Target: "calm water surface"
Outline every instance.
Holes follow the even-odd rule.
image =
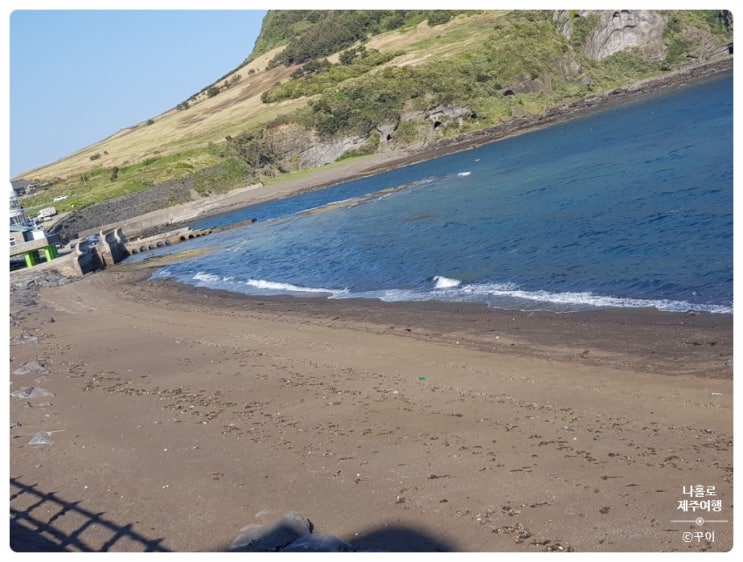
[[[176,252],[201,246],[215,248],[214,252],[159,269],[153,277],[250,294],[289,294],[336,298],[366,297],[389,301],[438,300],[487,302],[491,307],[572,311],[598,307],[654,307],[661,310],[732,313],[733,273],[733,121],[732,74],[710,81],[504,141],[285,200],[262,204],[205,220],[193,226],[229,224],[255,216],[256,224],[186,242],[168,250]]]

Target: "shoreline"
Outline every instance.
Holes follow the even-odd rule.
[[[134,295],[158,305],[182,309],[198,308],[208,299],[210,309],[222,313],[240,310],[264,318],[283,317],[299,323],[322,325],[340,323],[344,328],[377,334],[392,331],[398,336],[444,344],[452,344],[480,351],[566,362],[578,361],[583,364],[614,368],[625,368],[656,375],[687,375],[704,378],[733,380],[734,315],[705,312],[671,312],[648,308],[600,308],[570,312],[559,312],[544,310],[528,311],[490,307],[485,303],[441,301],[437,300],[388,302],[376,299],[354,298],[333,299],[323,296],[270,295],[262,296],[196,286],[169,279],[150,280],[151,275],[160,265],[157,257],[132,264],[122,263],[89,275],[95,276],[94,286],[124,293],[130,298]],[[77,283],[85,279],[57,277],[41,269],[19,276],[15,284],[28,283],[31,291],[11,290],[11,315],[27,301],[36,306],[40,287]]]
[[[439,343],[460,345],[483,351],[544,358],[546,360],[568,362],[579,359],[582,364],[627,368],[648,373],[670,375],[685,374],[709,378],[733,379],[733,314],[663,312],[655,309],[629,309],[611,308],[563,313],[547,311],[523,311],[488,307],[485,303],[458,303],[442,301],[389,302],[373,299],[331,299],[323,297],[273,296],[261,297],[188,285],[170,280],[141,281],[152,286],[158,297],[174,306],[210,298],[212,306],[227,309],[247,306],[263,314],[289,316],[308,322],[342,321],[355,328],[377,333],[393,329],[397,334]]]
[[[50,273],[11,279],[11,392],[22,392],[10,402],[11,546],[16,550],[225,552],[246,525],[270,524],[292,511],[310,519],[318,532],[336,535],[357,550],[366,552],[725,551],[732,549],[732,524],[715,524],[716,542],[687,543],[681,533],[697,529],[694,523],[673,523],[683,487],[697,481],[713,487],[724,508],[720,518],[731,519],[733,402],[731,317],[664,313],[518,314],[468,305],[247,297],[146,279],[150,270],[119,265],[63,284]]]
[[[311,519],[317,533],[330,533],[364,552],[674,552],[731,551],[733,544],[733,315],[614,309],[568,313],[507,311],[470,303],[419,302],[389,303],[373,300],[251,296],[184,285],[171,280],[147,281],[155,263],[119,264],[74,280],[60,278],[44,265],[10,274],[10,408],[11,548],[16,551],[225,552],[246,525],[271,524],[290,511]],[[368,159],[236,195],[220,213],[251,204],[261,197],[279,197],[350,180],[344,174],[374,174]],[[685,487],[698,483],[712,488],[722,512],[703,512],[704,518],[728,520],[702,527],[714,540],[686,541],[686,535],[700,530],[694,514],[678,511]],[[436,156],[406,155],[409,164]],[[399,167],[388,155],[377,165]]]
[[[266,184],[253,184],[217,195],[178,205],[84,231],[88,234],[122,227],[127,235],[127,225],[132,226],[135,237],[146,231],[147,235],[175,229],[259,204],[295,196],[390,171],[532,132],[650,96],[657,95],[697,82],[713,78],[733,70],[733,56],[718,60],[692,65],[663,76],[648,79],[604,93],[579,99],[562,106],[554,107],[541,114],[513,118],[484,129],[437,141],[426,147],[393,150],[334,162],[322,167],[300,171],[273,179]],[[144,217],[148,217],[145,228],[139,224]]]
[[[553,108],[541,114],[515,118],[484,129],[437,141],[433,145],[414,149],[403,149],[359,157],[348,161],[336,162],[325,167],[300,171],[298,177],[280,177],[258,189],[250,187],[233,191],[222,198],[219,209],[210,209],[189,222],[193,222],[272,200],[286,198],[375,175],[440,157],[468,150],[538,130],[647,97],[661,94],[733,71],[733,56],[723,59],[689,66],[667,75],[648,79],[604,93],[580,99],[562,106]]]

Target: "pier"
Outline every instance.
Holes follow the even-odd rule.
[[[226,226],[195,229],[184,227],[145,237],[127,238],[121,227],[106,232],[102,231],[95,237],[96,241],[90,241],[89,237],[74,244],[73,251],[73,270],[77,275],[81,275],[116,264],[130,256],[152,251],[216,233],[249,225],[254,223],[257,219],[250,219]]]

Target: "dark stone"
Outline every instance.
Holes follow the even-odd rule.
[[[299,538],[311,534],[313,526],[309,520],[294,512],[288,512],[276,524],[270,525],[251,524],[241,529],[238,536],[229,547],[229,551],[248,552],[269,552],[278,551],[289,545]]]

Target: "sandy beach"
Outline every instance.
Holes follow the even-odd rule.
[[[49,270],[53,263],[10,274],[10,545],[14,551],[225,552],[246,525],[272,524],[291,511],[311,520],[315,533],[333,534],[358,551],[539,552],[676,552],[729,551],[733,544],[733,315],[665,313],[645,310],[561,314],[500,311],[474,305],[284,298],[252,298],[146,279],[157,262],[126,263],[74,280],[61,279]],[[226,198],[220,210],[286,196],[497,139],[494,131],[432,150],[354,160]],[[590,104],[560,118],[596,109]]]
[[[60,286],[48,274],[29,272],[11,277],[11,393],[26,390],[10,400],[10,470],[13,549],[21,550],[224,552],[246,524],[271,524],[288,512],[297,512],[314,523],[315,532],[332,534],[361,551],[726,551],[732,547],[732,316],[652,313],[526,314],[432,303],[398,304],[317,299],[258,299],[145,280],[150,272],[141,264],[118,266]],[[707,509],[680,509],[682,500],[706,501]],[[703,485],[705,497],[694,498],[694,485]],[[699,517],[729,523],[693,523]]]

